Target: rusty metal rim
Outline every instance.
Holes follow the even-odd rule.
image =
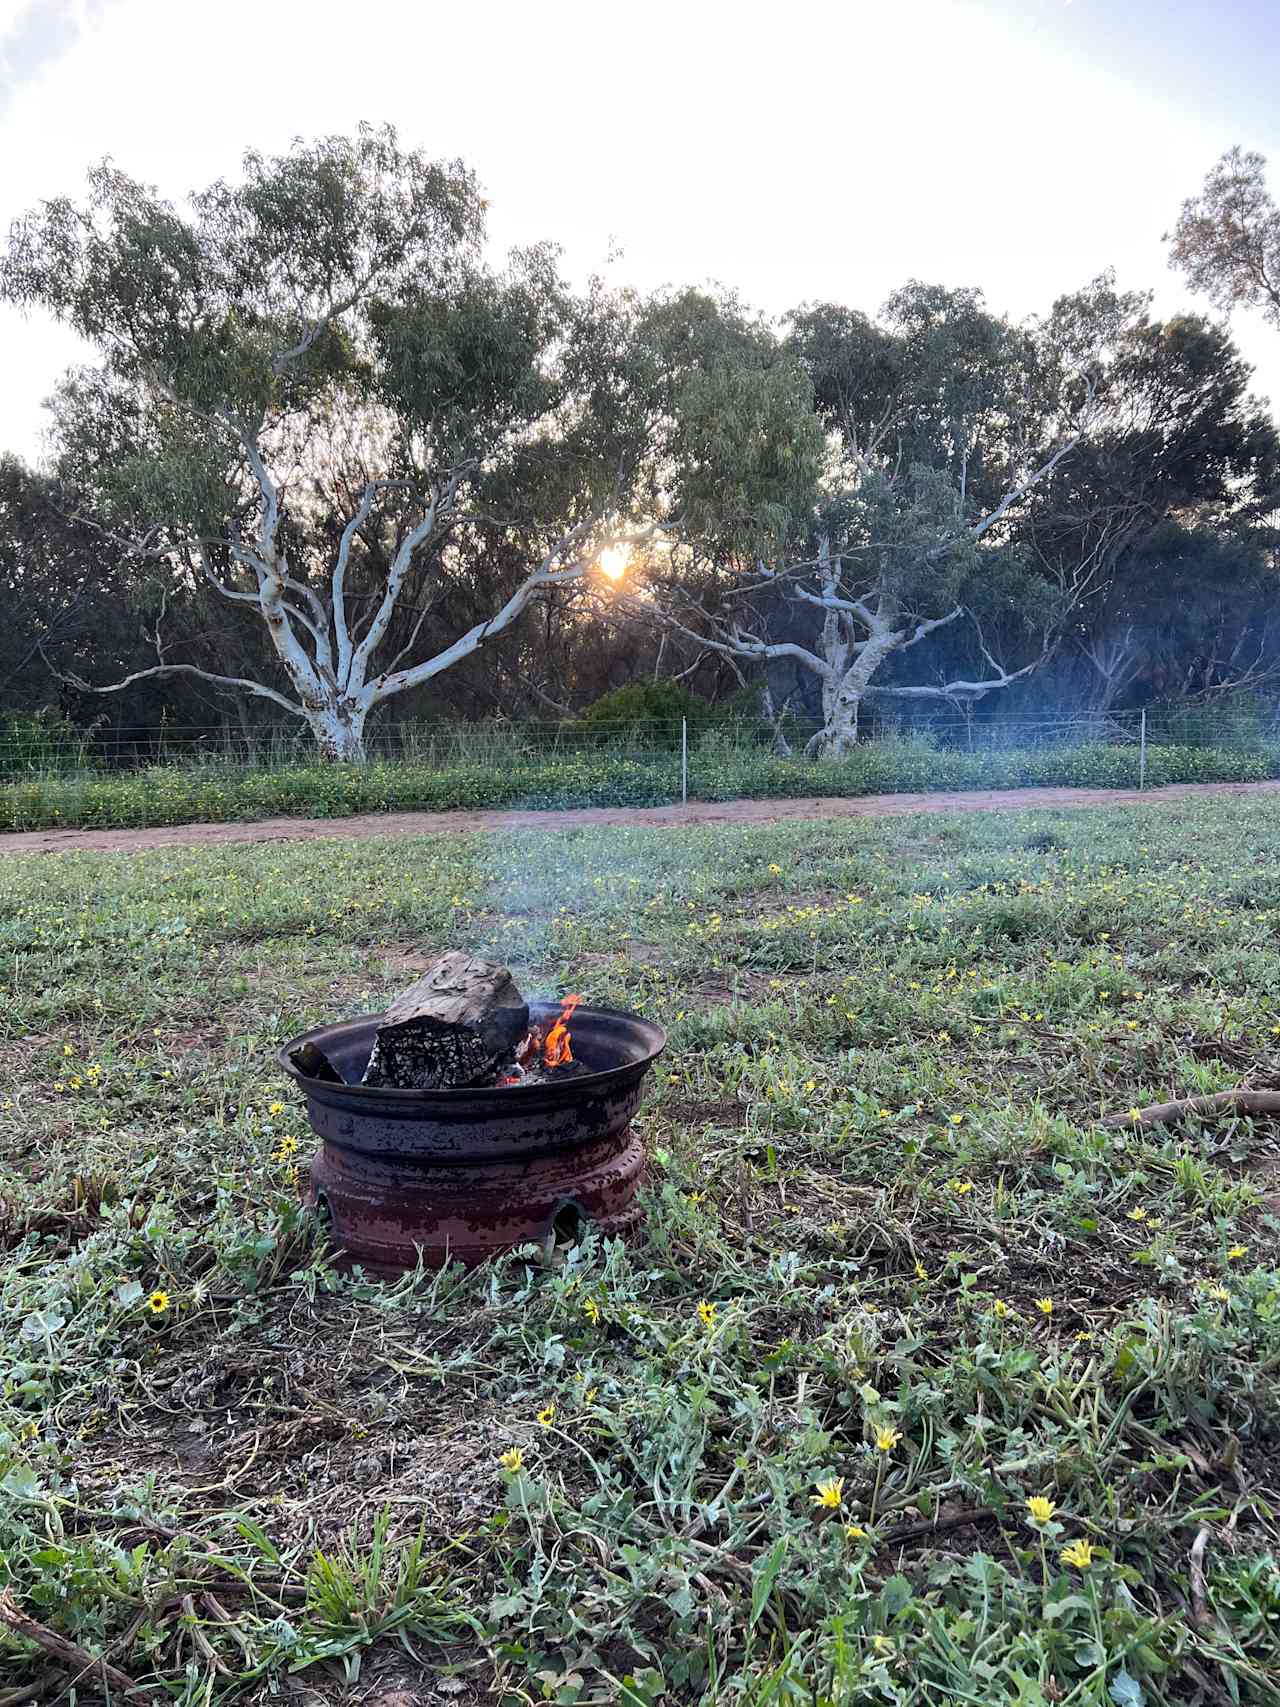
[[[308,1097],[332,1105],[366,1104],[371,1114],[377,1104],[425,1110],[439,1104],[461,1113],[463,1106],[490,1100],[508,1114],[541,1103],[573,1102],[588,1094],[623,1085],[648,1069],[665,1048],[667,1035],[663,1027],[630,1011],[579,1005],[574,1020],[584,1033],[629,1032],[630,1051],[616,1065],[563,1081],[532,1085],[463,1087],[428,1091],[330,1083],[304,1075],[291,1060],[291,1053],[309,1041],[321,1048],[365,1030],[371,1035],[385,1016],[379,1012],[312,1029],[289,1040],[277,1053],[278,1064]],[[550,1019],[561,1011],[559,1001],[530,1001],[530,1020]],[[619,1040],[610,1038],[615,1050]]]

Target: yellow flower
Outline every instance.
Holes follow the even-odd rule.
[[[965,1195],[973,1189],[973,1182],[969,1180],[952,1179],[949,1183],[952,1190],[958,1195]]]
[[[950,1123],[955,1126],[962,1124],[964,1116],[958,1113],[950,1116]]]
[[[74,1047],[70,1044],[64,1044],[62,1052],[65,1058],[74,1055]]]
[[[717,1306],[713,1303],[703,1300],[697,1305],[697,1315],[703,1326],[709,1329],[715,1326],[717,1315]]]
[[[549,1428],[554,1421],[556,1410],[554,1403],[549,1403],[537,1414],[537,1422],[545,1428]]]
[[[927,1272],[922,1263],[916,1262],[914,1272],[917,1279],[924,1281],[928,1278]]]
[[[846,1536],[851,1540],[856,1541],[867,1539],[868,1531],[860,1525],[856,1524],[850,1524],[845,1527]]]
[[[514,1447],[502,1453],[499,1460],[502,1469],[508,1473],[514,1475],[522,1469],[524,1461],[522,1451]]]
[[[885,1655],[894,1653],[894,1644],[891,1638],[878,1632],[872,1638],[872,1645],[877,1653]]]
[[[1208,1296],[1218,1301],[1224,1302],[1229,1301],[1231,1295],[1228,1289],[1219,1284],[1208,1287]]]
[[[268,1113],[272,1116],[277,1116],[285,1112],[285,1105],[281,1102],[276,1101],[269,1105]]]
[[[767,868],[769,873],[773,875],[781,875],[782,871],[782,867],[778,864],[774,863],[770,863]]]
[[[698,1207],[705,1199],[705,1193],[698,1191],[694,1191],[687,1194],[687,1201],[691,1207]]]
[[[1036,1307],[1043,1315],[1048,1316],[1052,1315],[1054,1308],[1054,1304],[1052,1298],[1045,1297],[1036,1300]]]
[[[1147,1214],[1146,1210],[1140,1207],[1136,1207],[1128,1212],[1128,1218],[1136,1222],[1141,1222],[1147,1220]]]
[[[998,1318],[1003,1319],[1007,1317],[1009,1313],[1009,1305],[1002,1299],[997,1299],[994,1305],[994,1313]]]
[[[902,1439],[901,1431],[891,1427],[883,1427],[878,1429],[876,1433],[875,1444],[878,1450],[886,1454],[892,1452]]]
[[[601,1314],[599,1305],[594,1298],[586,1298],[583,1302],[582,1308],[589,1321],[593,1324],[598,1322]]]
[[[1055,1503],[1042,1495],[1029,1496],[1026,1503],[1029,1515],[1032,1522],[1037,1525],[1047,1524],[1053,1518],[1056,1508]]]
[[[157,1315],[166,1313],[170,1307],[170,1299],[166,1292],[158,1289],[151,1294],[147,1301],[147,1307],[150,1312]]]
[[[1093,1559],[1093,1550],[1091,1544],[1080,1538],[1062,1549],[1060,1556],[1063,1562],[1082,1571],[1089,1569]]]
[[[1247,1254],[1248,1246],[1241,1244],[1237,1244],[1229,1248],[1226,1254],[1228,1260],[1236,1260],[1242,1258]]]
[[[1131,1106],[1128,1111],[1128,1118],[1136,1123],[1141,1120],[1141,1110],[1136,1106]]]
[[[880,1118],[885,1119],[892,1117],[892,1112],[887,1108],[881,1107],[878,1112]]]
[[[841,1506],[843,1498],[844,1478],[830,1478],[816,1483],[816,1492],[812,1497],[812,1503],[826,1509],[836,1509]]]

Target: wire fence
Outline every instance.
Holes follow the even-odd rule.
[[[664,766],[678,762],[683,773],[700,761],[763,754],[821,757],[824,745],[820,720],[789,715],[773,724],[760,718],[720,717],[712,710],[690,721],[676,717],[614,721],[585,719],[383,722],[370,727],[363,738],[366,762],[440,769],[463,767],[497,771],[581,755]],[[1145,747],[1181,747],[1241,753],[1280,749],[1280,705],[1255,704],[1243,710],[1210,702],[1066,716],[948,712],[914,718],[864,708],[857,732],[860,748],[883,746],[968,754],[1029,752],[1102,746],[1133,748],[1139,760]],[[225,724],[142,728],[101,726],[80,734],[64,724],[0,728],[0,781],[47,776],[98,776],[169,767],[238,773],[315,765],[322,757],[310,728],[300,723],[248,731]]]

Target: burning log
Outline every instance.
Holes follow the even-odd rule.
[[[590,1071],[572,1055],[569,1021],[582,999],[579,994],[564,998],[559,1016],[549,1025],[532,1027],[517,1048],[514,1063],[510,1071],[497,1079],[497,1083],[502,1086],[543,1083],[551,1079],[579,1077]]]
[[[362,1083],[368,1086],[423,1090],[464,1087],[493,1082],[509,1068],[529,1030],[529,1010],[508,969],[455,950],[439,957],[420,980],[398,997],[383,1018]]]

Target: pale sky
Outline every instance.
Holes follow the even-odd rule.
[[[595,271],[642,286],[720,281],[773,315],[806,299],[831,298],[872,311],[907,278],[981,287],[993,308],[1022,317],[1113,264],[1123,285],[1156,287],[1160,312],[1197,305],[1167,267],[1161,237],[1216,157],[1235,142],[1268,154],[1280,196],[1280,11],[1268,0],[801,0],[786,5],[700,0],[540,0],[534,4],[305,0],[0,0],[0,228],[42,196],[83,192],[85,168],[105,155],[174,198],[235,170],[245,146],[277,152],[292,140],[392,120],[406,143],[470,163],[489,194],[494,257],[518,241],[558,240],[572,277]],[[45,397],[77,346],[57,328],[0,309],[0,448],[38,455]],[[1280,403],[1280,332],[1237,316],[1234,331],[1257,370],[1256,387]]]

